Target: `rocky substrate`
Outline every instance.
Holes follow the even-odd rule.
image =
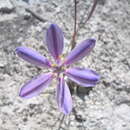
[[[65,38],[65,43],[64,56],[70,51],[70,42],[73,30],[74,5],[72,0],[53,0],[49,1],[45,0],[0,0],[0,130],[57,130],[61,119],[60,111],[59,113],[55,99],[56,80],[43,92],[38,96],[28,100],[22,99],[18,96],[19,89],[26,81],[39,74],[48,71],[46,70],[32,65],[18,58],[15,53],[15,49],[17,46],[24,45],[32,48],[49,58],[51,58],[46,50],[45,41],[45,32],[50,23],[57,23],[63,30]],[[82,61],[78,62],[76,65],[90,68],[98,72],[101,76],[100,82],[92,89],[88,89],[80,88],[77,94],[73,94],[73,106],[76,110],[69,115],[65,117],[60,129],[63,130],[124,130],[130,130],[130,20],[130,4],[129,0],[124,1],[118,0],[100,0],[93,16],[89,22],[80,31],[77,40],[78,43],[87,38],[95,38],[97,42],[94,50],[89,57],[85,57]],[[92,0],[88,1],[79,1],[78,6],[78,20],[83,21],[83,16],[87,14],[90,6],[92,6]],[[34,17],[25,9],[27,8],[40,15],[45,20],[41,22]]]

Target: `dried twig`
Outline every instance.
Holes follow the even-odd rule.
[[[44,23],[46,22],[46,19],[43,18],[36,13],[30,9],[29,8],[25,8],[26,11],[28,12],[34,17],[40,21]]]
[[[45,21],[46,23],[46,19],[44,19],[44,18],[40,16],[36,13],[30,9],[29,8],[25,8],[25,11],[29,13],[34,17],[40,21],[44,23]],[[16,2],[12,0],[10,0],[11,4],[16,8]]]

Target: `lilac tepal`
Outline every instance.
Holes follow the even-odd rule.
[[[93,39],[88,39],[84,41],[74,48],[69,54],[66,58],[64,62],[64,64],[68,65],[73,63],[79,60],[80,60],[85,56],[89,54],[90,54],[91,50],[94,48],[95,44],[96,41]]]
[[[61,29],[55,24],[51,24],[47,31],[46,36],[46,41],[48,49],[48,50],[52,56],[53,56],[56,61],[60,58],[59,57],[62,53],[64,44],[63,37],[63,33]]]

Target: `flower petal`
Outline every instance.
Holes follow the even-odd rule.
[[[72,101],[71,94],[69,88],[63,78],[59,78],[59,83],[57,87],[57,101],[60,111],[64,113],[65,115],[69,114],[72,110]]]
[[[17,47],[16,50],[16,54],[17,52],[18,56],[27,61],[31,63],[32,64],[39,66],[46,67],[50,67],[51,65],[49,61],[49,60],[46,59],[46,58],[35,51],[29,48],[22,46],[21,47]]]
[[[95,42],[97,42],[93,39],[90,39],[86,40],[81,43],[72,50],[69,54],[65,60],[63,64],[64,64],[68,65],[73,63],[81,59],[86,55],[87,55],[91,52],[95,45]]]
[[[59,60],[59,57],[63,50],[64,43],[63,38],[63,33],[61,29],[55,24],[51,24],[47,31],[46,38],[47,45],[48,49],[51,54],[55,59],[55,60]]]
[[[30,98],[37,95],[44,89],[49,85],[53,78],[53,74],[49,73],[45,73],[47,74],[44,74],[32,79],[32,80],[28,82],[22,87],[20,91],[19,96],[23,98]]]
[[[96,85],[96,84],[99,80],[100,76],[95,72],[89,69],[74,68],[69,68],[71,69],[66,70],[65,74],[69,77],[68,78],[82,86],[86,87],[90,87]]]

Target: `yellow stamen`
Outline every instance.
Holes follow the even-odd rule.
[[[56,67],[58,65],[56,64],[51,64],[52,67]]]

